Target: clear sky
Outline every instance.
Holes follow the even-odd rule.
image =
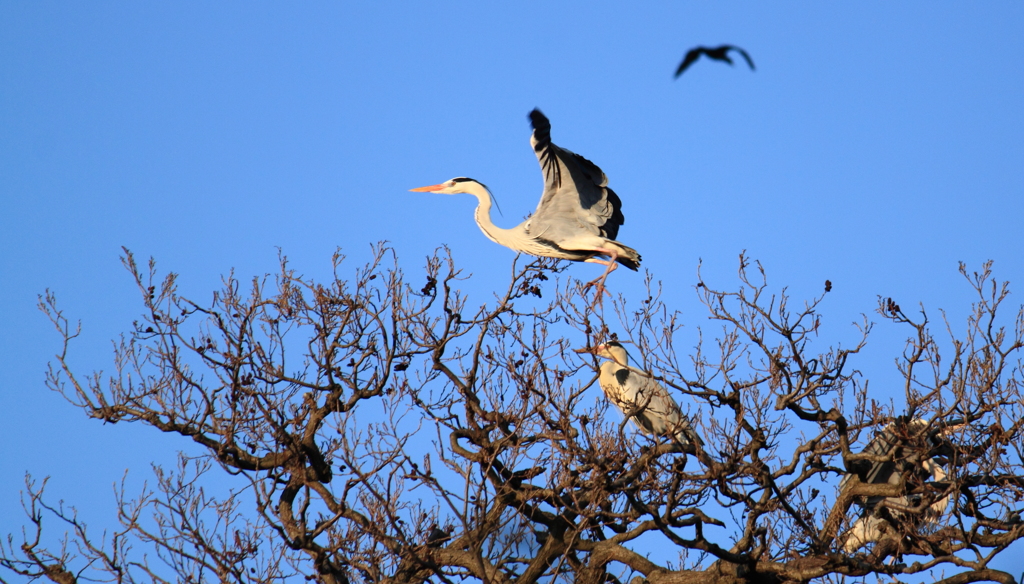
[[[1024,291],[1024,4],[1018,2],[698,3],[671,2],[487,3],[15,2],[0,0],[0,343],[5,371],[1,376],[0,534],[20,528],[17,497],[25,472],[52,477],[49,493],[85,509],[93,523],[113,516],[112,486],[128,467],[140,483],[155,453],[174,452],[179,442],[144,428],[94,423],[43,387],[44,370],[59,340],[34,303],[47,287],[84,330],[71,359],[83,371],[112,368],[110,340],[129,329],[141,306],[118,260],[121,245],[181,275],[182,293],[204,300],[231,268],[243,279],[275,271],[278,247],[309,277],[327,277],[336,246],[350,255],[353,267],[368,258],[370,243],[388,239],[410,271],[444,243],[481,292],[506,284],[513,253],[486,240],[472,221],[473,199],[407,191],[464,174],[489,185],[505,213],[495,223],[510,227],[535,208],[543,184],[529,142],[528,111],[538,106],[550,117],[554,142],[600,164],[622,201],[626,220],[618,239],[642,252],[645,268],[664,283],[669,303],[693,317],[687,326],[705,325],[693,291],[699,259],[710,284],[734,286],[737,255],[743,250],[766,265],[770,283],[802,299],[819,294],[826,278],[835,286],[825,302],[825,343],[848,343],[856,337],[850,323],[874,311],[877,295],[894,297],[906,310],[921,301],[936,321],[945,308],[959,330],[972,295],[955,269],[961,260],[974,270],[991,258],[998,276]],[[884,401],[905,332],[882,323],[858,363]],[[687,48],[726,43],[747,48],[758,71],[703,60],[674,82],[672,73]],[[643,277],[621,269],[609,281],[613,293],[638,292]],[[599,268],[579,264],[571,273],[590,280]]]

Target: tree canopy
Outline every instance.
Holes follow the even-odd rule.
[[[707,314],[682,314],[663,303],[657,282],[648,277],[646,298],[597,300],[556,261],[515,263],[510,281],[485,302],[460,291],[464,275],[443,249],[428,260],[424,273],[403,273],[392,249],[378,245],[371,263],[350,271],[343,255],[334,254],[334,278],[320,282],[298,276],[282,257],[278,273],[246,283],[229,276],[208,303],[179,296],[175,274],[159,275],[154,262],[141,267],[127,249],[123,261],[139,289],[144,313],[115,347],[116,372],[108,379],[73,370],[67,361],[78,330],[49,292],[39,303],[64,339],[46,384],[97,421],[142,424],[197,444],[203,454],[156,466],[156,487],[139,493],[119,491],[116,530],[95,534],[70,506],[50,504],[41,481],[27,480],[25,528],[0,546],[0,579],[21,575],[61,582],[276,582],[306,580],[328,583],[531,582],[771,583],[851,581],[867,576],[944,578],[940,582],[1015,582],[1013,575],[990,568],[990,561],[1024,536],[1021,514],[1024,474],[1020,350],[1024,345],[1024,310],[1005,318],[1008,284],[995,281],[988,263],[977,272],[959,269],[977,296],[966,325],[943,321],[941,342],[926,311],[905,311],[892,299],[880,298],[876,317],[909,332],[905,350],[895,358],[903,381],[901,402],[877,401],[855,365],[874,325],[865,316],[857,343],[846,347],[818,338],[825,295],[800,302],[768,287],[761,265],[741,256],[737,285],[724,291],[698,280],[694,289]],[[575,351],[613,340],[626,344],[635,368],[669,389],[702,441],[682,444],[663,436],[640,433],[596,391],[598,360]],[[864,513],[874,513],[881,529],[865,546],[850,543],[851,533]],[[867,470],[887,464],[896,469],[884,483],[869,479]],[[680,340],[683,325],[701,331],[695,347]],[[226,497],[204,488],[211,479],[231,486]],[[887,447],[864,449],[886,432]]]

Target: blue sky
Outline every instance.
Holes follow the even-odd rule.
[[[95,424],[43,387],[43,374],[59,340],[35,306],[36,296],[49,287],[84,330],[71,359],[82,370],[112,370],[111,343],[140,312],[134,289],[118,260],[122,245],[180,275],[184,294],[205,299],[231,268],[243,279],[275,271],[278,247],[309,277],[327,277],[334,248],[341,247],[356,265],[369,258],[370,243],[390,240],[404,265],[414,270],[433,249],[445,243],[481,292],[505,284],[513,253],[488,241],[472,222],[473,198],[411,193],[407,189],[465,174],[489,185],[505,213],[495,223],[511,227],[535,207],[542,184],[529,141],[528,111],[539,106],[552,120],[554,141],[600,164],[623,201],[626,220],[618,239],[642,252],[645,267],[664,283],[668,303],[693,316],[690,327],[706,323],[693,294],[698,260],[709,283],[731,286],[741,250],[765,264],[771,284],[803,300],[819,293],[826,278],[835,285],[824,306],[826,343],[853,341],[851,322],[874,310],[877,295],[892,296],[906,309],[921,302],[937,320],[940,307],[960,324],[972,295],[955,270],[960,260],[973,269],[992,258],[997,277],[1024,287],[1024,204],[1024,5],[1017,3],[643,3],[488,3],[468,2],[337,4],[0,2],[0,343],[6,370],[0,381],[1,441],[5,445],[0,483],[0,533],[17,529],[23,473],[52,477],[50,493],[82,507],[99,523],[113,511],[111,486],[129,467],[140,482],[156,452],[174,452],[178,443],[140,427]],[[885,400],[905,331],[882,324],[858,363]],[[749,50],[758,71],[701,61],[675,82],[671,74],[688,47],[734,43]],[[612,292],[639,293],[643,277],[622,270],[611,277]],[[571,273],[586,280],[600,273],[596,266],[579,265]]]

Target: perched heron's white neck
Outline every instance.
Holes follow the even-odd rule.
[[[487,189],[474,181],[468,181],[463,185],[464,192],[476,196],[479,202],[474,213],[475,220],[482,232],[491,240],[501,245],[518,250],[522,248],[516,245],[520,238],[515,235],[515,229],[504,229],[497,226],[492,221],[490,214],[493,203],[491,196]]]
[[[623,347],[616,345],[605,345],[605,356],[621,366],[628,367],[629,365],[628,353]]]

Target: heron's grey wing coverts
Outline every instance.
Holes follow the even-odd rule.
[[[872,438],[861,452],[875,456],[883,456],[889,459],[883,462],[869,461],[871,465],[864,475],[863,483],[872,484],[887,483],[895,472],[895,463],[893,459],[893,452],[897,445],[897,438],[893,435],[891,427],[886,427],[883,431]],[[869,508],[873,507],[885,497],[871,497],[860,503]],[[854,474],[847,473],[840,481],[839,488],[841,492]]]
[[[586,158],[552,144],[550,134],[550,122],[538,109],[534,109],[529,116],[534,129],[531,142],[544,176],[544,191],[536,210],[525,226],[530,235],[557,243],[582,234],[590,234],[614,240],[624,220],[619,197],[607,185],[607,178],[599,167]]]
[[[637,424],[652,434],[663,435],[671,430],[679,442],[686,443],[690,442],[704,444],[692,429],[688,420],[667,390],[654,379],[639,371],[624,367],[615,374],[621,388],[621,398],[624,404],[616,404],[625,411],[637,411],[634,415]]]
[[[678,441],[685,443],[689,442],[703,444],[701,440],[693,430],[688,419],[682,412],[678,404],[671,396],[666,388],[650,377],[635,375],[630,376],[641,380],[639,393],[636,398],[639,403],[647,405],[642,412],[638,413],[637,418],[651,416],[655,420],[640,420],[643,425],[657,434],[663,434],[667,431],[672,431]]]

